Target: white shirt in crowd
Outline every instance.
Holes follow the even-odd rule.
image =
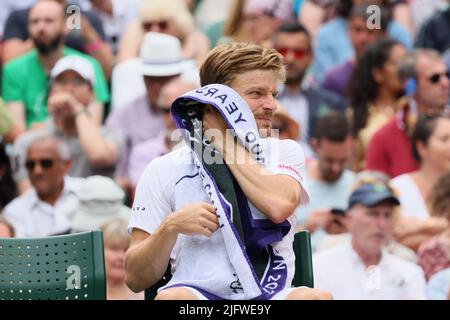
[[[64,187],[61,195],[56,202],[54,206],[40,200],[34,188],[29,190],[19,197],[18,197],[5,207],[4,212],[5,217],[15,230],[15,236],[19,238],[42,237],[64,233],[71,229],[71,222],[67,216],[62,213],[64,206],[68,201],[72,201],[76,197],[76,193],[83,184],[85,180],[84,178],[67,177],[64,178]]]
[[[410,174],[403,174],[398,176],[391,180],[392,185],[398,193],[398,197],[401,205],[401,214],[404,216],[419,218],[429,218],[430,215],[428,211],[427,206],[419,189],[417,185],[411,177]]]
[[[154,159],[146,168],[138,184],[129,225],[129,232],[134,228],[140,229],[152,234],[169,214],[189,204],[200,202],[210,202],[196,168],[193,164],[190,148],[186,145],[161,157]],[[170,257],[173,272],[177,270],[168,285],[181,283],[199,287],[221,297],[229,299],[242,299],[242,293],[236,292],[232,289],[232,284],[237,281],[225,247],[224,239],[220,231],[215,231],[211,237],[179,235]],[[291,176],[299,182],[305,191],[301,201],[306,204],[310,200],[305,178],[305,159],[303,150],[295,141],[271,139],[261,139],[261,144],[266,154],[271,154],[273,160],[267,169],[277,174],[285,174]],[[288,220],[291,225],[290,232],[279,242],[273,246],[283,258],[288,268],[287,283],[291,284],[294,273],[295,261],[292,244],[295,231],[296,219],[294,213]],[[277,153],[278,158],[272,153]]]
[[[315,288],[331,292],[335,300],[418,300],[425,299],[426,289],[426,284],[423,272],[421,268],[415,264],[402,259],[383,251],[381,260],[378,265],[367,268],[352,247],[350,241],[336,246],[313,255],[314,284]]]

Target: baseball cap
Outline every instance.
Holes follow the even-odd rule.
[[[71,70],[76,72],[83,78],[88,81],[93,85],[95,84],[95,74],[94,69],[90,61],[82,57],[75,55],[70,55],[59,59],[51,71],[50,75],[51,79],[55,79],[57,77],[62,73],[68,70]]]
[[[395,205],[401,205],[398,199],[387,185],[380,183],[364,183],[355,189],[350,195],[349,200],[348,207],[350,208],[356,204],[360,204],[371,207],[376,205],[384,201],[389,201]]]

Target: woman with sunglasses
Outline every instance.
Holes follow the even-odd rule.
[[[413,156],[420,162],[420,168],[416,171],[398,176],[392,180],[393,186],[398,190],[402,216],[397,233],[398,240],[411,248],[416,250],[423,241],[436,234],[443,231],[446,225],[445,221],[435,218],[431,218],[428,207],[428,200],[433,196],[432,189],[440,177],[444,175],[450,171],[450,116],[447,112],[433,115],[421,115],[412,135]]]
[[[129,24],[125,33],[122,38],[119,48],[118,57],[118,63],[122,62],[128,59],[137,57],[144,34],[148,32],[156,32],[165,33],[176,37],[181,41],[183,48],[183,58],[196,60],[198,64],[203,60],[210,48],[209,41],[205,35],[198,31],[194,30],[194,20],[185,3],[179,0],[173,0],[169,1],[161,0],[143,0],[138,12],[139,12],[138,18]]]

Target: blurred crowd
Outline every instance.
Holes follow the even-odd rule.
[[[286,82],[280,85],[272,128],[279,129],[279,138],[295,140],[305,148],[311,200],[309,205],[296,209],[297,229],[312,232],[315,287],[331,292],[336,299],[450,299],[450,16],[450,0],[101,0],[1,0],[0,8],[0,237],[41,237],[102,228],[104,232],[108,299],[143,299],[143,294],[134,294],[125,285],[124,258],[129,242],[127,223],[136,186],[143,171],[151,160],[169,152],[179,144],[170,114],[171,103],[181,95],[200,86],[198,70],[210,49],[220,44],[234,41],[254,43],[277,50],[284,57],[287,73]]]

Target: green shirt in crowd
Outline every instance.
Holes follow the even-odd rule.
[[[2,92],[3,97],[6,102],[22,102],[25,107],[26,124],[28,128],[32,123],[46,121],[48,114],[46,106],[47,102],[48,82],[49,79],[42,66],[38,58],[38,53],[35,48],[31,51],[11,61],[5,65],[3,69]],[[85,58],[91,62],[94,68],[96,82],[94,85],[94,89],[97,101],[104,103],[109,102],[109,94],[107,84],[99,62],[92,57],[67,47],[63,47],[63,56],[73,55],[77,55]]]

